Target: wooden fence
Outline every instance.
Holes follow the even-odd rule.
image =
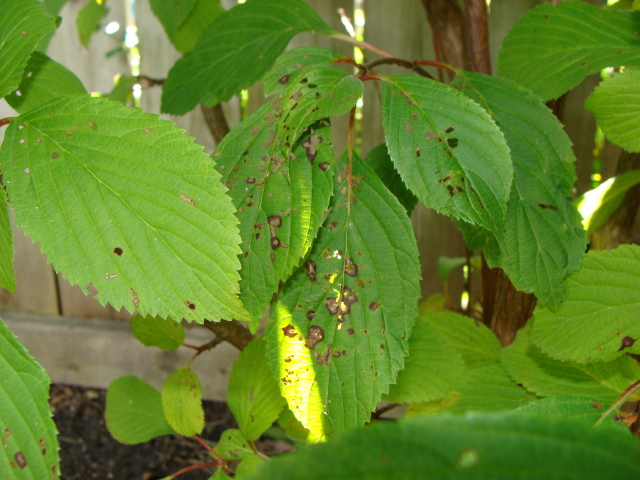
[[[75,19],[86,0],[69,0],[61,13],[64,21],[51,42],[48,54],[77,74],[89,91],[108,92],[116,75],[131,72],[126,54],[122,53],[105,58],[105,53],[116,46],[126,25],[137,25],[141,60],[140,73],[155,78],[164,78],[179,54],[168,41],[160,24],[151,11],[148,0],[131,0],[107,0],[110,11],[104,23],[117,21],[122,29],[112,36],[99,31],[93,36],[89,48],[82,48],[77,39]],[[60,275],[56,275],[31,240],[15,230],[17,294],[0,291],[0,310],[72,317],[122,320],[129,318],[128,312],[102,307],[92,298],[85,297],[78,287],[70,286]],[[431,33],[421,0],[363,0],[366,40],[403,58],[412,59],[434,58]],[[440,255],[455,257],[465,256],[466,252],[460,235],[448,219],[419,205],[412,217],[423,266],[423,295],[442,291],[442,283],[437,273],[437,262]],[[595,124],[592,115],[583,109],[583,103],[597,81],[591,78],[572,91],[567,98],[564,119],[578,158],[578,193],[587,190],[591,185]],[[492,0],[490,9],[491,41],[493,65],[502,39],[524,12],[542,0]],[[384,140],[380,119],[379,95],[373,82],[367,82],[362,122],[362,144],[363,154]],[[215,147],[200,110],[181,117],[164,116],[183,128],[210,152]],[[336,10],[341,7],[353,19],[354,0],[307,0],[324,19],[337,31],[345,31]],[[317,45],[335,49],[345,54],[353,53],[349,45],[330,38],[304,34],[295,38],[291,45]],[[147,112],[156,113],[160,110],[160,89],[156,87],[142,92],[142,106]],[[334,121],[335,143],[339,148],[346,146],[346,119],[339,118]],[[603,175],[606,179],[615,172],[616,148],[607,148],[609,159],[603,165]],[[236,124],[240,118],[239,100],[233,99],[225,108],[231,124]],[[248,110],[255,109],[264,98],[259,85],[249,90]],[[451,281],[451,290],[460,292],[462,275],[457,273]],[[3,101],[0,110],[0,118],[14,114]],[[236,0],[226,0],[222,3],[228,9]],[[604,4],[605,0],[593,0],[597,4]]]

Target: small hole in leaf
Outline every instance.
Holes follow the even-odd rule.
[[[123,249],[119,247],[115,247],[112,252],[119,256],[121,256],[123,253]]]
[[[291,75],[287,74],[283,76],[282,76],[278,81],[279,84],[284,85],[288,83],[290,76]]]
[[[20,138],[19,143],[22,144],[26,143],[26,140],[25,139],[21,139]]]
[[[458,147],[457,146],[459,145],[459,141],[458,138],[454,137],[452,137],[447,139],[447,143],[449,147],[453,149]]]
[[[196,305],[194,303],[187,301],[185,301],[184,304],[191,310],[196,310]]]
[[[148,128],[145,128],[144,133],[146,134],[150,133],[152,129],[150,127],[146,127]]]
[[[448,127],[443,131],[447,134],[451,134],[455,129],[454,125],[449,127]]]

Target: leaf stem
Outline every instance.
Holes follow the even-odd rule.
[[[347,149],[348,147],[348,165],[347,188],[347,208],[348,214],[350,214],[352,186],[353,176],[352,169],[353,171],[353,144],[354,140],[355,120],[355,112],[356,110],[354,106],[350,112],[348,132]]]
[[[616,401],[616,402],[609,407],[602,415],[595,424],[596,426],[602,423],[606,417],[610,414],[621,405],[632,395],[637,391],[640,390],[640,380],[638,380],[625,390]]]
[[[8,117],[0,119],[0,127],[2,127],[9,124],[12,118],[16,118],[14,117]]]
[[[176,472],[170,476],[171,479],[175,478],[181,475],[190,471],[211,466],[219,466],[218,462],[204,462],[206,463],[201,463],[192,465],[184,468]]]
[[[370,62],[364,65],[364,68],[367,70],[383,64],[391,64],[400,66],[414,71],[420,75],[431,79],[435,80],[433,76],[432,76],[422,68],[414,62],[397,58],[381,58]]]
[[[371,51],[380,55],[383,57],[394,58],[393,55],[370,44],[369,43],[352,38],[350,36],[343,34],[336,33],[334,34],[328,35],[329,37],[344,41],[348,43],[352,44],[363,49]]]
[[[418,61],[414,61],[413,64],[417,66],[417,65],[432,66],[437,68],[446,70],[454,74],[457,74],[457,70],[451,65],[447,63],[434,60],[422,60]]]
[[[192,347],[194,346],[188,345],[184,345],[191,348],[195,348],[197,350],[192,357],[186,362],[185,368],[189,368],[190,364],[202,353],[206,351],[211,350],[224,341],[224,339],[220,337],[216,337],[209,342],[205,344],[198,347]]]

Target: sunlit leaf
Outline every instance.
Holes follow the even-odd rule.
[[[85,293],[92,292],[98,301],[147,315],[193,320],[246,319],[247,315],[237,296],[239,237],[231,201],[225,194],[212,160],[173,124],[119,103],[79,95],[58,98],[13,120],[7,130],[0,154],[4,178],[17,222],[40,246],[50,262],[74,285],[78,283]]]
[[[614,250],[604,251],[591,251],[585,256],[580,269],[573,274],[565,281],[566,291],[564,301],[556,312],[538,306],[534,312],[535,323],[532,340],[546,353],[559,360],[569,360],[582,363],[609,361],[629,353],[640,354],[640,324],[638,320],[640,313],[640,247],[633,245],[622,245]]]
[[[410,222],[403,208],[377,177],[356,155],[353,159],[352,176],[348,174],[350,164],[345,153],[337,166],[331,210],[305,263],[286,284],[271,311],[270,323],[267,328],[267,354],[290,408],[314,438],[346,430],[365,423],[382,395],[395,380],[404,363],[411,328],[416,319],[420,277],[416,246]]]
[[[197,435],[201,433],[204,427],[204,413],[202,403],[202,397],[200,381],[194,372],[187,367],[174,371],[167,379],[163,385],[161,393],[162,405],[165,417],[169,425],[178,433],[185,436]]]
[[[216,446],[215,451],[226,460],[240,460],[255,455],[248,441],[238,429],[228,429],[221,434],[219,442]]]

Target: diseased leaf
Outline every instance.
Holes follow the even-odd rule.
[[[405,368],[399,373],[395,384],[391,386],[385,400],[392,402],[427,402],[442,398],[449,394],[454,387],[461,379],[467,370],[461,356],[428,321],[420,319],[413,328],[409,342],[409,355],[405,360]]]
[[[187,367],[174,371],[167,379],[163,385],[161,393],[162,405],[165,417],[169,425],[178,433],[185,436],[199,435],[202,431],[204,427],[204,413],[202,403],[201,385],[195,373]]]
[[[301,139],[292,146],[284,145],[277,141],[279,124],[276,123],[280,110],[276,102],[266,104],[230,132],[221,143],[214,154],[225,185],[238,211],[243,254],[240,259],[242,265],[240,286],[242,302],[251,315],[249,328],[255,331],[264,312],[281,282],[286,280],[308,250],[320,226],[332,192],[331,176],[333,172],[334,155],[332,150],[331,127],[324,119],[308,129]]]
[[[640,170],[632,170],[613,177],[607,180],[594,189],[587,192],[580,198],[576,200],[580,213],[584,219],[583,223],[588,234],[592,233],[599,229],[618,209],[621,205],[629,189],[640,183]]]
[[[490,233],[468,224],[458,223],[470,248],[482,249],[490,267],[502,267],[518,290],[535,294],[540,304],[557,305],[562,299],[562,281],[579,267],[586,248],[587,239],[576,207],[568,201],[576,177],[573,164],[575,160],[570,141],[556,117],[538,98],[529,91],[505,79],[479,74],[463,72],[455,81],[460,90],[489,111],[504,134],[513,161],[514,175],[504,228],[504,245],[499,245]]]
[[[162,24],[168,37],[176,49],[182,53],[186,53],[194,48],[202,31],[220,14],[225,11],[220,5],[219,0],[189,0],[185,1],[169,0],[151,0],[151,8]]]
[[[158,436],[176,433],[174,429],[167,423],[163,411],[160,392],[144,381],[134,376],[125,376],[112,381],[107,389],[105,419],[107,427],[114,438],[123,444],[134,444],[146,442]]]
[[[395,167],[390,157],[385,142],[373,148],[366,157],[365,162],[378,176],[387,187],[398,199],[410,216],[418,200],[415,196],[406,186]]]
[[[489,364],[470,370],[464,378],[446,398],[433,402],[413,404],[408,407],[406,415],[411,416],[446,412],[458,414],[464,414],[468,412],[495,412],[515,409],[531,401],[534,397],[510,379],[502,366],[498,364]]]
[[[372,171],[355,154],[352,163],[352,185],[348,184],[350,163],[345,153],[338,164],[331,209],[304,265],[288,280],[271,311],[270,322],[267,327],[267,356],[290,408],[315,439],[365,424],[382,395],[395,380],[404,363],[410,331],[417,317],[420,278],[417,249],[410,222],[403,208]]]
[[[189,320],[248,319],[237,295],[239,238],[232,206],[210,158],[173,124],[119,103],[81,95],[58,98],[13,120],[7,130],[0,156],[9,197],[15,210],[17,223],[37,242],[57,270],[73,285],[79,284],[85,293],[91,291],[99,302],[138,311],[140,315]]]
[[[238,429],[228,429],[221,434],[220,439],[214,450],[226,460],[240,460],[255,455],[255,453],[247,440]]]
[[[261,337],[250,342],[244,349],[234,364],[229,381],[227,397],[227,403],[238,425],[239,429],[247,440],[251,441],[257,439],[270,427],[280,414],[286,403],[280,392],[278,384],[274,378],[268,365],[265,353],[265,339]]]
[[[382,89],[382,102],[383,122],[389,153],[404,182],[425,205],[451,217],[485,228],[501,239],[506,210],[506,206],[513,174],[513,167],[503,135],[488,114],[475,103],[451,87],[426,78],[414,76],[385,77]]]
[[[605,79],[594,91],[585,103],[585,108],[593,113],[599,126],[607,138],[612,142],[631,152],[640,152],[640,87],[640,68],[625,68],[625,70]]]
[[[475,414],[464,417],[446,415],[407,419],[397,423],[381,422],[366,428],[350,431],[333,441],[310,446],[291,455],[283,455],[266,464],[251,478],[257,480],[321,480],[332,479],[373,480],[426,478],[436,480],[536,480],[548,478],[566,479],[599,480],[604,478],[631,479],[640,476],[640,443],[630,435],[623,435],[610,429],[597,429],[568,420],[521,414]]]
[[[88,93],[77,76],[63,66],[42,53],[34,52],[31,56],[23,73],[21,82],[17,90],[5,98],[8,104],[19,113],[25,113],[57,97],[70,94],[79,94]]]
[[[0,318],[0,416],[0,433],[2,440],[0,451],[0,479],[35,480],[57,478],[60,472],[59,463],[57,432],[48,403],[50,380],[45,371],[18,341],[5,325],[4,321]]]
[[[0,97],[5,97],[17,89],[30,56],[42,38],[56,29],[56,21],[54,17],[46,13],[42,3],[36,0],[0,0]]]
[[[493,332],[483,324],[463,315],[448,311],[421,314],[421,320],[428,322],[456,349],[469,369],[473,369],[480,366],[498,363],[501,349],[501,345]]]
[[[130,326],[133,334],[144,346],[155,346],[163,350],[174,350],[181,346],[184,341],[184,329],[181,323],[176,322],[170,319],[165,319],[158,317],[143,317],[139,315],[132,316]]]
[[[288,407],[283,409],[277,420],[279,425],[289,437],[297,440],[304,441],[309,438],[310,431],[303,426]]]
[[[89,45],[93,34],[100,29],[102,19],[108,14],[108,9],[105,2],[94,0],[88,0],[86,4],[78,13],[76,23],[80,42],[85,48]]]
[[[262,79],[265,95],[270,95],[284,92],[290,84],[298,80],[306,71],[310,67],[322,64],[331,64],[342,56],[334,51],[329,49],[316,47],[298,47],[285,52],[277,58],[273,67]]]
[[[0,287],[4,288],[15,294],[16,290],[16,283],[15,274],[13,266],[14,253],[13,232],[9,217],[9,208],[7,200],[6,191],[1,187],[2,192],[0,194]]]
[[[181,115],[191,110],[199,103],[213,105],[229,99],[233,95],[250,86],[262,77],[296,34],[309,31],[327,34],[334,33],[312,9],[309,5],[301,0],[249,0],[215,17],[214,21],[204,30],[196,46],[173,66],[163,87],[162,102],[162,112]]]
[[[622,245],[614,250],[604,251],[591,251],[585,256],[580,269],[573,274],[564,282],[566,289],[564,300],[559,309],[555,312],[543,307],[537,307],[534,313],[535,320],[532,341],[545,353],[559,360],[570,360],[579,363],[610,361],[629,353],[640,354],[640,321],[640,247],[633,245]]]
[[[638,36],[640,29],[640,12],[612,11],[599,8],[584,2],[570,1],[554,6],[550,3],[545,3],[527,12],[506,36],[499,54],[497,70],[500,76],[509,78],[535,92],[545,102],[556,98],[577,85],[587,76],[607,67],[614,67],[640,65],[640,52]]]
[[[627,387],[640,378],[640,367],[634,359],[628,356],[621,357],[613,361],[582,365],[572,362],[562,362],[551,358],[546,355],[537,347],[530,342],[531,331],[533,326],[530,321],[523,329],[519,330],[515,341],[501,352],[501,362],[512,379],[537,395],[547,397],[551,396],[570,395],[585,397],[596,400],[606,401],[610,403],[614,402]]]

